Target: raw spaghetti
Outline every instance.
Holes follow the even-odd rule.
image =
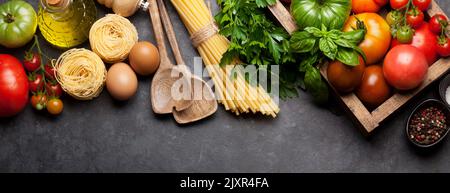
[[[228,110],[230,110],[238,115],[242,113],[254,112],[252,113],[260,112],[265,115],[270,115],[275,117],[279,111],[279,107],[262,87],[258,85],[252,86],[245,80],[242,74],[238,74],[235,78],[231,78],[233,65],[229,65],[225,68],[222,68],[218,65],[223,55],[227,50],[229,46],[229,41],[223,36],[217,33],[217,28],[214,23],[213,16],[203,0],[170,0],[178,12],[182,20],[189,32],[194,45],[198,50],[215,85],[216,93],[220,102]],[[240,63],[236,59],[235,64]]]
[[[66,93],[79,100],[90,100],[98,96],[102,91],[106,78],[107,71],[101,58],[91,51],[86,49],[72,49],[63,53],[58,59],[54,65],[56,72],[56,79]]]
[[[127,19],[121,16],[114,14],[109,14],[94,23],[90,30],[89,38],[90,40],[91,49],[102,58],[105,62],[110,63],[116,63],[125,60],[128,56],[132,48],[138,40],[138,33],[134,25]]]

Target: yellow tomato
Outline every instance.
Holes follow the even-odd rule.
[[[391,36],[390,27],[387,23],[384,18],[379,15],[375,13],[364,13],[355,15],[349,17],[344,27],[344,32],[355,30],[357,27],[358,20],[364,23],[366,29],[366,33],[364,41],[360,43],[359,47],[363,50],[367,58],[366,64],[369,65],[374,64],[382,60],[386,54],[390,46],[391,40]]]

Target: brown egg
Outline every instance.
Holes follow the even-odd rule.
[[[117,100],[127,100],[133,96],[134,96],[136,92],[138,87],[138,83],[137,76],[128,64],[122,63],[117,63],[112,65],[109,70],[107,74],[106,86],[108,91],[113,98]]]
[[[159,66],[160,62],[160,58],[158,49],[152,44],[150,42],[142,41],[135,44],[132,49],[129,56],[129,59],[131,66],[137,74],[144,76],[150,75],[154,73],[155,73]]]

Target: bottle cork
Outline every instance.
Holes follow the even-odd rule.
[[[64,0],[46,0],[47,4],[51,6],[58,6],[62,5],[63,1]]]

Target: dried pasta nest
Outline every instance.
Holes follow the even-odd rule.
[[[108,63],[115,63],[123,61],[127,58],[132,48],[138,40],[138,33],[134,25],[127,19],[123,17],[116,14],[109,14],[94,23],[90,30],[89,38],[91,47],[92,50],[102,58],[102,60]]]
[[[54,65],[56,72],[56,79],[66,93],[79,100],[90,100],[98,96],[103,89],[106,79],[107,71],[103,62],[100,57],[90,50],[84,49],[72,49],[63,53],[55,63]]]

